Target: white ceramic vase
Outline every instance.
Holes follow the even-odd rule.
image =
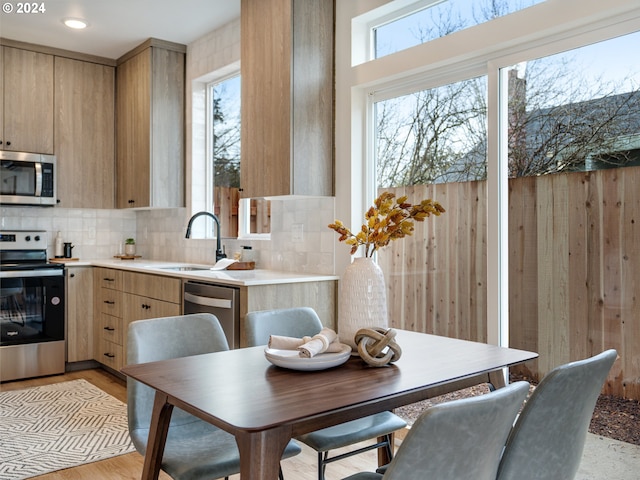
[[[381,268],[370,258],[355,258],[353,262],[347,267],[341,280],[339,299],[338,334],[340,342],[351,346],[353,350],[357,350],[354,340],[355,335],[360,328],[375,327],[388,328],[388,316],[385,281]]]

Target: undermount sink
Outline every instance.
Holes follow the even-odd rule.
[[[195,271],[210,270],[210,267],[190,266],[169,266],[167,267],[158,267],[158,268],[163,270],[180,271]]]

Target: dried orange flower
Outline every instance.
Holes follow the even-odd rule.
[[[385,246],[391,241],[410,235],[414,232],[414,221],[422,222],[426,218],[432,215],[438,216],[446,210],[437,202],[430,199],[426,199],[415,205],[407,203],[407,196],[395,198],[395,194],[388,192],[383,192],[365,214],[365,222],[358,233],[352,233],[339,219],[327,226],[340,234],[340,240],[351,246],[351,254],[354,254],[361,245],[365,245],[365,257],[371,257],[376,250]]]

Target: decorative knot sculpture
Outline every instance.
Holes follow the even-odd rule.
[[[387,329],[375,327],[376,328],[365,328],[358,330],[355,336],[355,341],[361,358],[367,363],[372,366],[380,367],[396,361],[400,358],[402,352],[400,346],[395,342],[396,331],[392,328]]]

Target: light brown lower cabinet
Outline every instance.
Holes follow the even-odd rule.
[[[240,347],[247,347],[246,333],[244,327],[244,319],[247,313],[253,311],[300,307],[311,307],[316,311],[324,326],[336,329],[337,297],[337,281],[315,281],[308,282],[273,284],[246,286],[240,288]]]
[[[90,360],[94,358],[93,349],[94,351],[92,313],[94,306],[93,271],[92,267],[70,267],[67,272],[66,299],[66,332],[67,362],[77,362]]]
[[[95,346],[95,360],[118,372],[126,363],[126,334],[129,323],[137,320],[181,314],[181,279],[118,270],[99,267],[94,270],[94,285],[96,285],[96,307],[94,317],[97,321],[94,340]]]

